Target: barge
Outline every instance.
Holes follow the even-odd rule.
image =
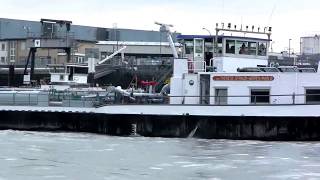
[[[75,100],[67,97],[62,106],[52,106],[48,97],[45,102],[39,101],[22,106],[15,103],[0,106],[0,129],[37,130],[74,131],[98,133],[112,135],[139,135],[144,136],[214,138],[237,139],[278,140],[320,140],[320,80],[320,71],[310,68],[300,68],[296,66],[284,67],[268,65],[268,50],[271,40],[271,28],[265,28],[263,32],[255,31],[231,29],[231,25],[226,28],[217,26],[214,47],[214,56],[208,63],[204,59],[204,40],[198,38],[194,39],[192,56],[188,55],[184,58],[178,55],[173,45],[174,63],[173,75],[170,82],[170,93],[155,94],[136,92],[132,89],[126,90],[119,88],[113,88],[115,97],[117,93],[124,97],[121,101],[116,101],[117,98],[103,103],[91,103],[87,106],[83,97],[77,100],[76,106],[66,103]],[[218,34],[223,31],[250,34],[267,35],[267,38],[261,38]],[[163,31],[167,32],[169,42],[173,43],[169,29],[170,25],[158,23]],[[85,81],[86,76],[82,76],[76,80]],[[139,101],[139,97],[145,97],[146,101]],[[158,101],[150,101],[156,96]],[[97,98],[93,98],[90,102],[96,102]],[[59,78],[64,76],[54,74]],[[97,97],[101,95],[97,93]]]

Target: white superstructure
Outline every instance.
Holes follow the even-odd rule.
[[[198,58],[190,59],[175,59],[174,66],[174,73],[171,81],[170,104],[182,104],[223,105],[247,105],[292,104],[309,104],[320,103],[320,73],[313,69],[293,67],[268,67],[268,49],[270,42],[271,31],[264,34],[268,35],[268,39],[245,37],[224,36],[222,35],[216,37],[217,42],[216,47],[215,56],[209,63],[204,63],[200,66],[195,64],[202,61]],[[202,46],[195,43],[195,46]],[[198,53],[201,53],[201,47]]]

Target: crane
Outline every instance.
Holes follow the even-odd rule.
[[[116,51],[112,54],[108,56],[104,59],[98,62],[97,64],[100,65],[107,61],[111,59],[118,54],[123,52],[127,47],[128,46],[123,46],[123,47]]]
[[[172,50],[172,51],[174,58],[178,59],[176,58],[178,58],[178,54],[176,49],[172,38],[172,34],[170,30],[171,29],[169,28],[174,26],[170,24],[158,23],[160,22],[155,22],[155,24],[160,26],[160,32],[165,32],[167,36],[167,39]]]

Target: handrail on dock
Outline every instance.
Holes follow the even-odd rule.
[[[51,92],[41,92],[37,93],[33,92],[0,92],[0,106],[36,106],[47,107],[51,106],[74,107],[99,107],[112,104],[117,105],[152,105],[159,104],[170,105],[170,100],[175,99],[181,99],[181,105],[212,105],[216,106],[237,105],[288,105],[315,104],[320,104],[320,94],[289,94],[267,95],[254,95],[224,96],[167,96],[163,95],[153,96],[137,96],[133,99],[129,97],[120,97],[113,93],[100,94],[96,92],[92,92],[91,94],[82,94],[85,92],[64,92],[55,94]],[[197,103],[186,103],[187,100],[191,100],[191,102],[199,102]],[[236,102],[238,103],[231,103]]]

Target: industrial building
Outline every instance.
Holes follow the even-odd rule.
[[[300,38],[301,46],[301,54],[304,55],[311,55],[320,54],[320,37],[319,35],[315,35],[313,36],[308,36],[302,37]]]
[[[305,36],[300,38],[300,49],[301,53],[298,58],[298,61],[302,64],[310,65],[316,67],[318,66],[318,63],[320,59],[320,36],[316,34],[317,35]]]
[[[74,41],[71,45],[71,62],[77,62],[82,63],[85,61],[86,49],[91,49],[95,48],[99,49],[99,58],[103,58],[107,54],[113,53],[118,47],[129,42],[131,44],[126,50],[131,56],[135,56],[141,58],[170,57],[172,56],[165,35],[159,31],[137,30],[129,29],[107,28],[83,26],[71,24],[69,33],[65,34],[66,30],[64,26],[44,21],[41,22],[0,18],[0,64],[5,65],[13,62],[16,65],[25,65],[29,49],[27,39],[47,38],[51,39],[65,37],[67,36]],[[64,63],[66,59],[65,52],[58,49],[44,49],[40,48],[37,50],[35,63],[36,67],[43,67],[47,64],[57,64]],[[143,47],[143,52],[141,49],[142,45]]]
[[[42,19],[38,21],[33,21],[12,19],[0,18],[0,64],[2,77],[0,77],[0,85],[5,85],[8,78],[3,76],[8,75],[8,68],[10,65],[15,67],[15,74],[20,75],[27,74],[34,71],[36,76],[40,74],[48,76],[48,72],[45,68],[49,64],[82,63],[86,63],[89,56],[100,60],[113,53],[123,46],[127,47],[123,52],[126,61],[138,65],[162,65],[169,62],[173,56],[168,43],[165,32],[146,30],[140,30],[116,28],[92,27],[87,26],[75,25],[70,21],[64,20],[58,20]],[[176,42],[176,36],[180,33],[173,33],[173,40]],[[175,43],[177,50],[180,44]],[[36,77],[37,81],[44,76]],[[108,67],[108,72],[114,72],[109,70],[113,67]]]

